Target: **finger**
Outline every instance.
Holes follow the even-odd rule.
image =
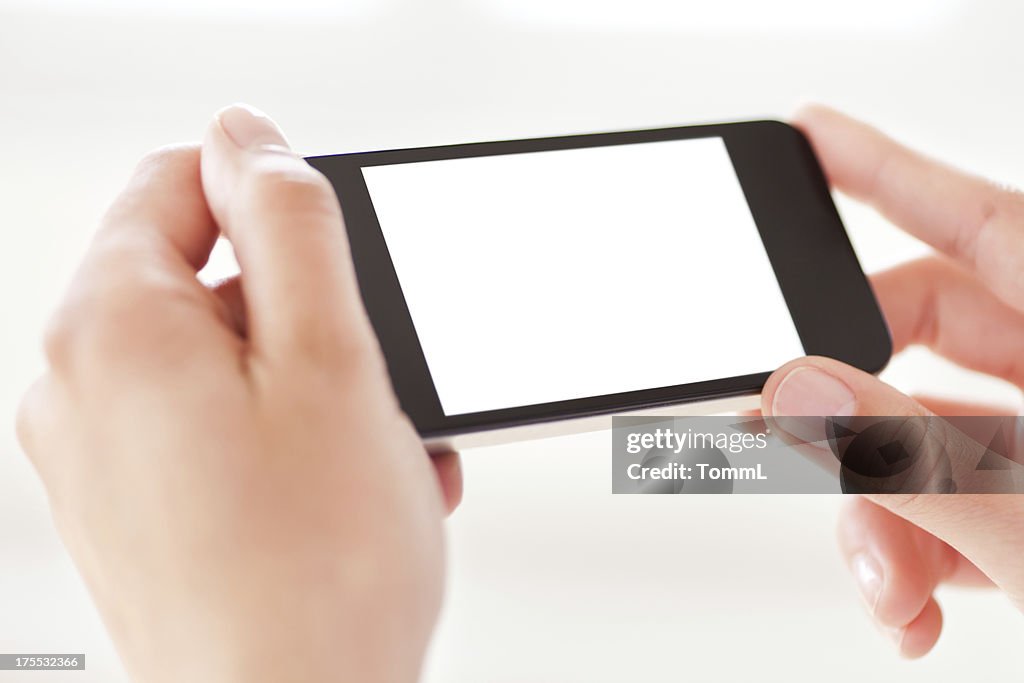
[[[1024,566],[1016,560],[1024,549],[1024,495],[967,494],[941,495],[904,494],[900,495],[870,495],[871,499],[953,547],[980,568],[1020,606],[1024,608]],[[768,379],[762,397],[762,410],[769,416],[800,415],[847,415],[926,416],[932,415],[925,407],[869,374],[830,359],[812,357],[796,360],[784,366]],[[940,436],[951,445],[963,440],[951,432]],[[952,461],[953,472],[968,463]],[[934,428],[942,431],[943,422],[935,417]],[[951,455],[956,456],[959,452],[954,444]]]
[[[933,592],[940,582],[951,574],[960,556],[946,544],[886,510],[863,498],[856,498],[847,505],[840,519],[839,534],[840,548],[870,615],[883,633],[887,634],[903,655],[914,657],[922,656],[931,649],[938,638],[941,625],[941,611],[937,622],[934,617],[938,607],[933,598]]]
[[[461,502],[463,494],[463,479],[460,455],[456,452],[448,452],[431,456],[435,468],[445,504],[446,510],[449,515],[458,507]]]
[[[905,627],[920,614],[938,583],[948,575],[953,563],[953,551],[943,544],[920,543],[919,535],[924,533],[905,520],[863,498],[857,498],[849,504],[840,519],[839,537],[841,550],[856,580],[869,612],[881,625],[889,627]]]
[[[234,276],[212,284],[210,290],[221,305],[221,312],[225,323],[231,326],[241,338],[245,338],[247,334],[247,324],[243,290],[240,276]]]
[[[969,403],[932,396],[914,395],[914,400],[936,415],[945,416],[972,416],[983,417],[987,416],[1014,417],[1018,415],[1017,411],[1006,407],[987,404]]]
[[[327,361],[342,359],[347,354],[373,348],[373,338],[359,296],[337,197],[328,181],[291,150],[277,126],[262,113],[240,104],[221,110],[209,127],[202,147],[202,184],[218,225],[233,245],[246,284],[244,291],[250,342],[260,354],[280,360],[312,360],[322,368]]]
[[[938,604],[934,598],[930,598],[916,619],[905,627],[891,631],[890,636],[896,644],[899,651],[902,656],[909,659],[914,659],[922,657],[932,649],[940,636],[943,624],[943,616]]]
[[[810,139],[829,179],[841,191],[871,204],[895,224],[967,265],[1001,298],[1019,310],[1024,310],[1024,283],[1018,275],[1024,270],[1024,199],[1019,193],[1000,188],[988,181],[962,172],[906,148],[869,126],[825,107],[813,106],[801,110],[793,121]]]
[[[941,257],[929,257],[904,264],[873,276],[872,282],[892,334],[895,353],[913,344],[921,344],[962,366],[1006,379],[1024,387],[1024,368],[1019,350],[1024,347],[1024,316],[989,292],[982,283],[961,267]],[[978,344],[979,339],[985,339],[984,347]]]
[[[140,255],[153,254],[184,260],[194,272],[205,266],[218,234],[201,188],[200,173],[200,149],[198,144],[190,143],[163,147],[149,154],[138,164],[127,186],[107,212],[96,238],[97,245],[104,246],[109,242],[129,249],[134,244],[144,247]]]
[[[873,276],[872,283],[886,316],[893,339],[894,353],[914,344],[922,344],[966,368],[1005,379],[1024,387],[1024,365],[1020,360],[1020,349],[1024,347],[1024,315],[992,295],[970,272],[944,258],[931,257],[905,263]],[[979,339],[985,339],[984,347],[978,345]]]
[[[933,591],[941,583],[973,587],[992,587],[992,581],[972,563],[946,543],[874,502],[859,496],[851,499],[841,511],[838,536],[841,551],[856,580],[870,612],[882,623],[889,626],[904,626],[918,614]]]
[[[113,356],[127,372],[133,352],[156,345],[171,353],[180,353],[188,344],[160,344],[161,340],[190,338],[208,322],[216,322],[215,305],[195,276],[208,257],[218,233],[201,188],[199,172],[199,148],[194,145],[181,145],[158,150],[141,161],[127,186],[107,212],[85,258],[47,330],[45,348],[51,367],[68,371],[73,367],[109,372],[109,365],[95,361]],[[174,360],[165,354],[164,358],[148,357],[158,367],[163,360]],[[191,316],[187,324],[181,323],[182,312]]]

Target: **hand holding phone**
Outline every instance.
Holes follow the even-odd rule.
[[[347,680],[373,681],[415,680],[440,604],[444,567],[442,540],[443,490],[451,507],[459,498],[458,464],[450,454],[432,463],[390,390],[383,361],[360,303],[336,198],[324,178],[288,149],[279,130],[264,116],[236,105],[218,114],[202,144],[161,149],[144,160],[110,210],[51,327],[46,346],[50,369],[24,399],[19,420],[19,437],[46,485],[57,527],[91,592],[132,679],[148,683]],[[220,231],[235,247],[244,280],[208,290],[196,277]]]
[[[1024,259],[1024,196],[911,151],[863,123],[819,106],[801,111],[795,122],[809,135],[831,181],[840,190],[875,207],[892,222],[944,253],[904,264],[874,276],[873,283],[892,330],[896,351],[920,343],[962,366],[1024,386],[1019,356],[1024,344],[1024,293],[1019,268]],[[944,584],[999,587],[1024,611],[1024,495],[956,494],[857,498],[846,506],[839,530],[840,546],[873,618],[905,657],[921,657],[935,645],[943,626],[943,614],[933,593]],[[980,405],[950,398],[908,397],[871,375],[830,359],[816,358],[790,362],[768,379],[761,404],[768,415],[823,415],[842,403],[852,415],[1019,415],[1019,406]]]
[[[148,681],[273,680],[338,676],[342,663],[360,681],[416,671],[437,610],[442,574],[437,476],[450,504],[458,497],[457,461],[444,457],[431,472],[416,433],[400,412],[356,299],[337,206],[323,180],[286,151],[282,135],[264,117],[233,108],[222,113],[204,144],[202,186],[197,146],[165,149],[146,159],[111,210],[47,337],[50,370],[23,400],[18,434],[47,487],[57,526],[86,579],[133,678]],[[1014,276],[1024,212],[1019,196],[941,167],[838,115],[817,111],[801,117],[837,186],[872,202],[897,222],[972,267],[973,271],[939,260],[911,264],[880,276],[875,282],[900,347],[925,342],[964,365],[1022,383],[1012,360],[1024,341],[1019,283]],[[942,621],[932,593],[937,581],[995,582],[1019,603],[1024,587],[1020,566],[1020,496],[948,497],[882,500],[853,507],[843,528],[843,547],[864,585],[875,615],[907,655],[920,655],[934,644]],[[858,410],[980,410],[974,405],[912,401],[850,366],[822,359],[801,359],[847,384]],[[195,277],[220,229],[234,241],[245,280],[206,290]],[[768,386],[763,408],[770,413],[793,364],[782,369]],[[891,177],[874,180],[881,166]],[[955,238],[963,226],[978,228]]]
[[[315,157],[309,161],[332,181],[341,201],[363,299],[383,349],[398,398],[430,448],[443,449],[604,426],[612,413],[710,411],[753,406],[768,373],[792,358],[807,354],[829,356],[874,373],[889,359],[890,343],[883,319],[841,223],[812,150],[798,130],[778,121],[750,122]]]

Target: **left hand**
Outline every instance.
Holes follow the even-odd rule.
[[[350,680],[387,683],[415,681],[440,607],[444,573],[442,516],[458,502],[462,479],[455,454],[431,461],[395,396],[358,291],[338,201],[329,182],[291,151],[276,124],[250,108],[234,105],[217,114],[202,144],[161,149],[144,159],[106,216],[45,340],[50,369],[23,400],[18,435],[46,485],[54,520],[92,594],[133,680],[148,683],[210,683]],[[241,280],[208,289],[197,278],[219,233],[230,239],[240,264]]]

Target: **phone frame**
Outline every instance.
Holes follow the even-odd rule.
[[[444,414],[361,171],[367,166],[712,137],[723,139],[806,354],[828,356],[870,372],[880,371],[890,359],[892,346],[888,328],[844,228],[820,166],[807,139],[796,129],[778,120],[755,121],[416,148],[309,157],[308,162],[329,178],[341,202],[362,299],[382,347],[396,395],[422,437],[430,443],[449,443],[453,436],[556,422],[663,408],[669,406],[759,394],[772,368],[756,374],[452,416]]]

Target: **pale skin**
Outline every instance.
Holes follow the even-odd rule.
[[[1024,195],[961,172],[904,147],[866,125],[824,107],[808,107],[793,122],[808,135],[834,188],[868,203],[894,223],[933,246],[940,254],[902,265],[874,276],[873,285],[891,329],[896,352],[915,344],[924,345],[960,365],[1024,386]],[[997,587],[1021,610],[1024,603],[1024,495],[959,495],[857,497],[848,503],[839,523],[839,545],[863,594],[872,618],[905,657],[921,657],[933,647],[942,629],[942,613],[932,594],[942,584]],[[772,375],[762,392],[762,412],[777,415],[988,415],[1013,414],[1003,409],[944,400],[908,397],[871,375],[826,358],[808,358],[791,361]]]
[[[456,454],[430,459],[392,392],[378,345],[360,303],[337,199],[326,180],[291,152],[276,125],[255,110],[235,105],[218,113],[201,144],[163,149],[145,158],[107,215],[45,338],[49,370],[26,395],[18,418],[19,437],[46,486],[57,527],[88,585],[133,680],[151,682],[345,680],[401,682],[417,680],[444,591],[443,519],[461,497],[461,472]],[[922,342],[965,366],[1024,382],[1016,351],[1024,346],[1024,239],[1024,203],[1019,196],[920,157],[865,126],[826,109],[811,108],[796,118],[818,151],[836,188],[871,203],[897,223],[947,254],[880,274],[874,282],[899,348]],[[873,616],[907,657],[925,654],[937,639],[942,619],[931,593],[943,582],[997,585],[1024,609],[1024,498],[960,496],[852,500],[840,524],[840,546],[866,591]],[[826,406],[863,414],[972,413],[985,408],[913,400],[866,374],[824,358],[796,359],[771,376],[762,398],[766,414],[827,414]],[[195,278],[219,234],[232,241],[242,278],[209,288]]]
[[[25,398],[18,425],[22,441],[47,487],[57,528],[86,580],[133,681],[414,681],[441,604],[443,577],[442,520],[459,498],[461,479],[454,455],[431,461],[391,391],[381,354],[359,299],[336,197],[327,181],[288,149],[279,129],[265,117],[238,106],[222,111],[209,127],[203,144],[163,149],[144,159],[108,214],[44,341],[50,369]],[[209,290],[195,278],[220,232],[232,242],[241,268],[241,282]]]

